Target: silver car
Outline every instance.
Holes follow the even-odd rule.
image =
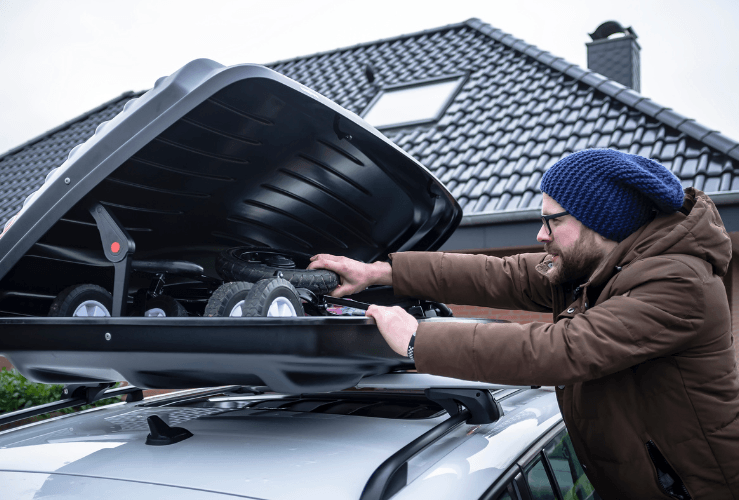
[[[308,394],[259,393],[259,388],[235,386],[179,392],[105,406],[28,425],[0,433],[0,481],[3,499],[162,498],[343,499],[453,499],[576,499],[592,498],[594,493],[573,451],[552,390],[489,385],[410,373],[370,376],[350,390]],[[451,417],[432,392],[489,396],[499,405],[500,418],[488,423],[470,424],[470,412],[463,408]],[[159,439],[172,433],[171,441],[156,442],[155,416],[161,419]]]

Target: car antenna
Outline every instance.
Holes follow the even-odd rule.
[[[191,432],[181,427],[171,427],[156,415],[152,415],[146,418],[150,429],[150,433],[147,437],[145,445],[161,446],[174,444],[194,436]]]

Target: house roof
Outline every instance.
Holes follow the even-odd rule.
[[[456,197],[468,218],[512,211],[530,214],[541,206],[540,178],[550,165],[573,151],[589,148],[610,148],[654,158],[678,175],[684,186],[693,186],[708,193],[739,191],[739,143],[596,73],[567,62],[474,18],[465,22],[416,33],[273,63],[269,66],[315,90],[359,115],[383,87],[461,73],[468,75],[464,85],[438,122],[383,131],[386,135],[432,171]],[[127,93],[13,150],[0,157],[0,223],[15,213],[23,199],[41,184],[47,171],[63,162],[69,150],[92,135],[97,124],[113,117],[134,94]],[[367,82],[365,65],[374,67],[375,82]]]

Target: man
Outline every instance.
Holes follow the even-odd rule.
[[[413,357],[420,372],[495,383],[555,386],[558,401],[576,451],[591,482],[603,499],[672,498],[739,499],[739,384],[727,297],[721,278],[727,271],[732,246],[713,202],[701,192],[689,187],[683,194],[679,179],[656,161],[611,150],[587,150],[572,154],[553,165],[542,178],[542,226],[536,239],[545,244],[545,253],[498,258],[463,254],[406,252],[389,255],[392,263],[363,264],[346,258],[323,255],[314,256],[310,268],[330,268],[342,277],[334,296],[351,294],[373,284],[393,284],[395,293],[457,304],[553,312],[554,323],[514,324],[420,323],[400,308],[370,307],[367,312],[395,352]]]

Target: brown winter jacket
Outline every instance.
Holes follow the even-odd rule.
[[[739,499],[739,384],[727,297],[721,277],[726,274],[731,254],[731,243],[712,200],[699,191],[688,188],[683,209],[686,213],[658,217],[618,244],[574,297],[562,286],[552,286],[536,267],[546,265],[546,254],[524,254],[505,258],[443,253],[400,253],[392,255],[394,293],[422,297],[442,302],[534,311],[553,311],[554,323],[506,324],[419,324],[415,345],[416,367],[422,372],[494,383],[556,386],[558,401],[576,450],[594,486],[603,499],[670,499],[660,488],[655,462],[662,454],[694,499]]]

